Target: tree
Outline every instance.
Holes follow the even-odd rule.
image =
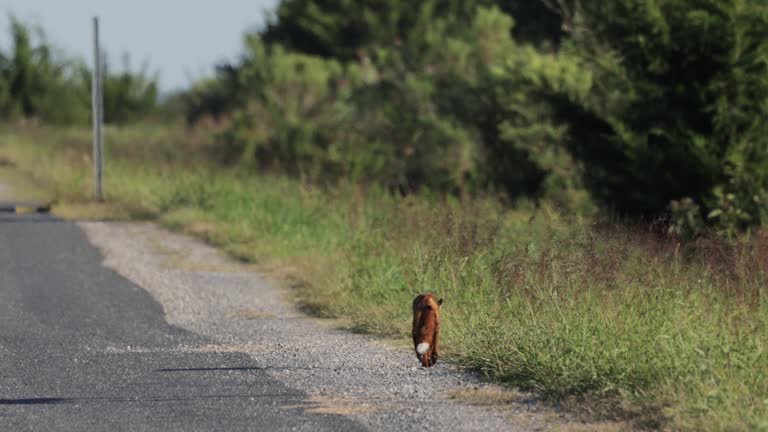
[[[36,118],[47,122],[69,124],[76,123],[87,124],[90,118],[91,92],[91,74],[89,68],[81,61],[69,58],[57,51],[46,39],[44,32],[20,21],[10,15],[10,53],[0,53],[0,119],[10,119],[19,117]],[[110,73],[108,67],[104,74],[105,113],[106,120],[112,122],[125,122],[149,114],[156,105],[157,93],[156,77],[146,74],[146,66],[142,71],[132,72],[126,63],[125,71],[116,74]]]
[[[689,198],[707,216],[738,228],[765,221],[768,183],[768,123],[763,120],[768,114],[768,4],[761,0],[621,0],[608,2],[583,1],[579,8],[583,25],[573,33],[564,49],[579,53],[586,68],[593,71],[595,84],[589,97],[578,99],[564,93],[554,97],[553,104],[571,129],[569,146],[574,155],[585,163],[586,182],[594,195],[608,206],[628,214],[650,216],[665,215],[671,202]]]

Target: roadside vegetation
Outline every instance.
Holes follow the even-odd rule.
[[[592,416],[628,420],[638,428],[686,430],[768,430],[768,233],[765,229],[768,159],[768,25],[768,6],[759,0],[571,1],[423,1],[420,5],[390,0],[384,10],[376,2],[283,0],[266,29],[246,36],[242,57],[168,101],[135,108],[106,128],[106,203],[92,203],[90,135],[85,121],[51,123],[41,111],[3,110],[0,158],[49,189],[61,215],[152,219],[199,236],[279,276],[299,294],[301,306],[314,315],[348,317],[354,330],[407,338],[412,297],[430,290],[445,298],[441,347],[450,360],[506,385],[539,391],[551,400]],[[11,54],[0,54],[0,77],[21,73]],[[152,82],[141,73],[128,82]],[[17,106],[17,90],[5,105]]]

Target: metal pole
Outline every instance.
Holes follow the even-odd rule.
[[[94,63],[92,81],[92,107],[93,129],[93,156],[95,180],[95,191],[96,199],[100,201],[103,199],[102,194],[103,153],[102,136],[103,108],[102,81],[102,65],[99,42],[99,26],[98,17],[94,17],[93,21]]]

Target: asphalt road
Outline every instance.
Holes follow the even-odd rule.
[[[146,292],[101,264],[101,256],[76,225],[41,214],[17,214],[0,211],[0,430],[185,430],[336,430],[363,430],[362,425],[341,415],[312,413],[299,409],[284,409],[304,403],[308,396],[273,379],[246,354],[181,350],[179,346],[203,346],[210,341],[204,337],[168,324],[164,318],[162,307]],[[138,347],[142,349],[109,350],[111,346]]]

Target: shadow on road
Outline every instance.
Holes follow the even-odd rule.
[[[259,371],[266,370],[269,368],[257,367],[209,367],[205,368],[177,368],[157,369],[156,372],[174,372],[197,371],[252,371],[257,370]]]
[[[276,394],[249,394],[227,395],[208,395],[177,397],[139,397],[135,398],[127,397],[73,397],[53,398],[49,397],[37,398],[0,399],[0,406],[5,405],[43,405],[64,404],[87,403],[133,403],[156,402],[174,402],[207,399],[234,399],[275,398],[281,398],[292,399],[301,398],[305,395],[297,392],[292,393]]]
[[[276,366],[258,367],[211,367],[189,368],[174,368],[156,369],[155,372],[181,372],[204,371],[266,371],[271,370],[286,371],[309,370],[315,370],[320,368],[314,367],[274,367]]]

